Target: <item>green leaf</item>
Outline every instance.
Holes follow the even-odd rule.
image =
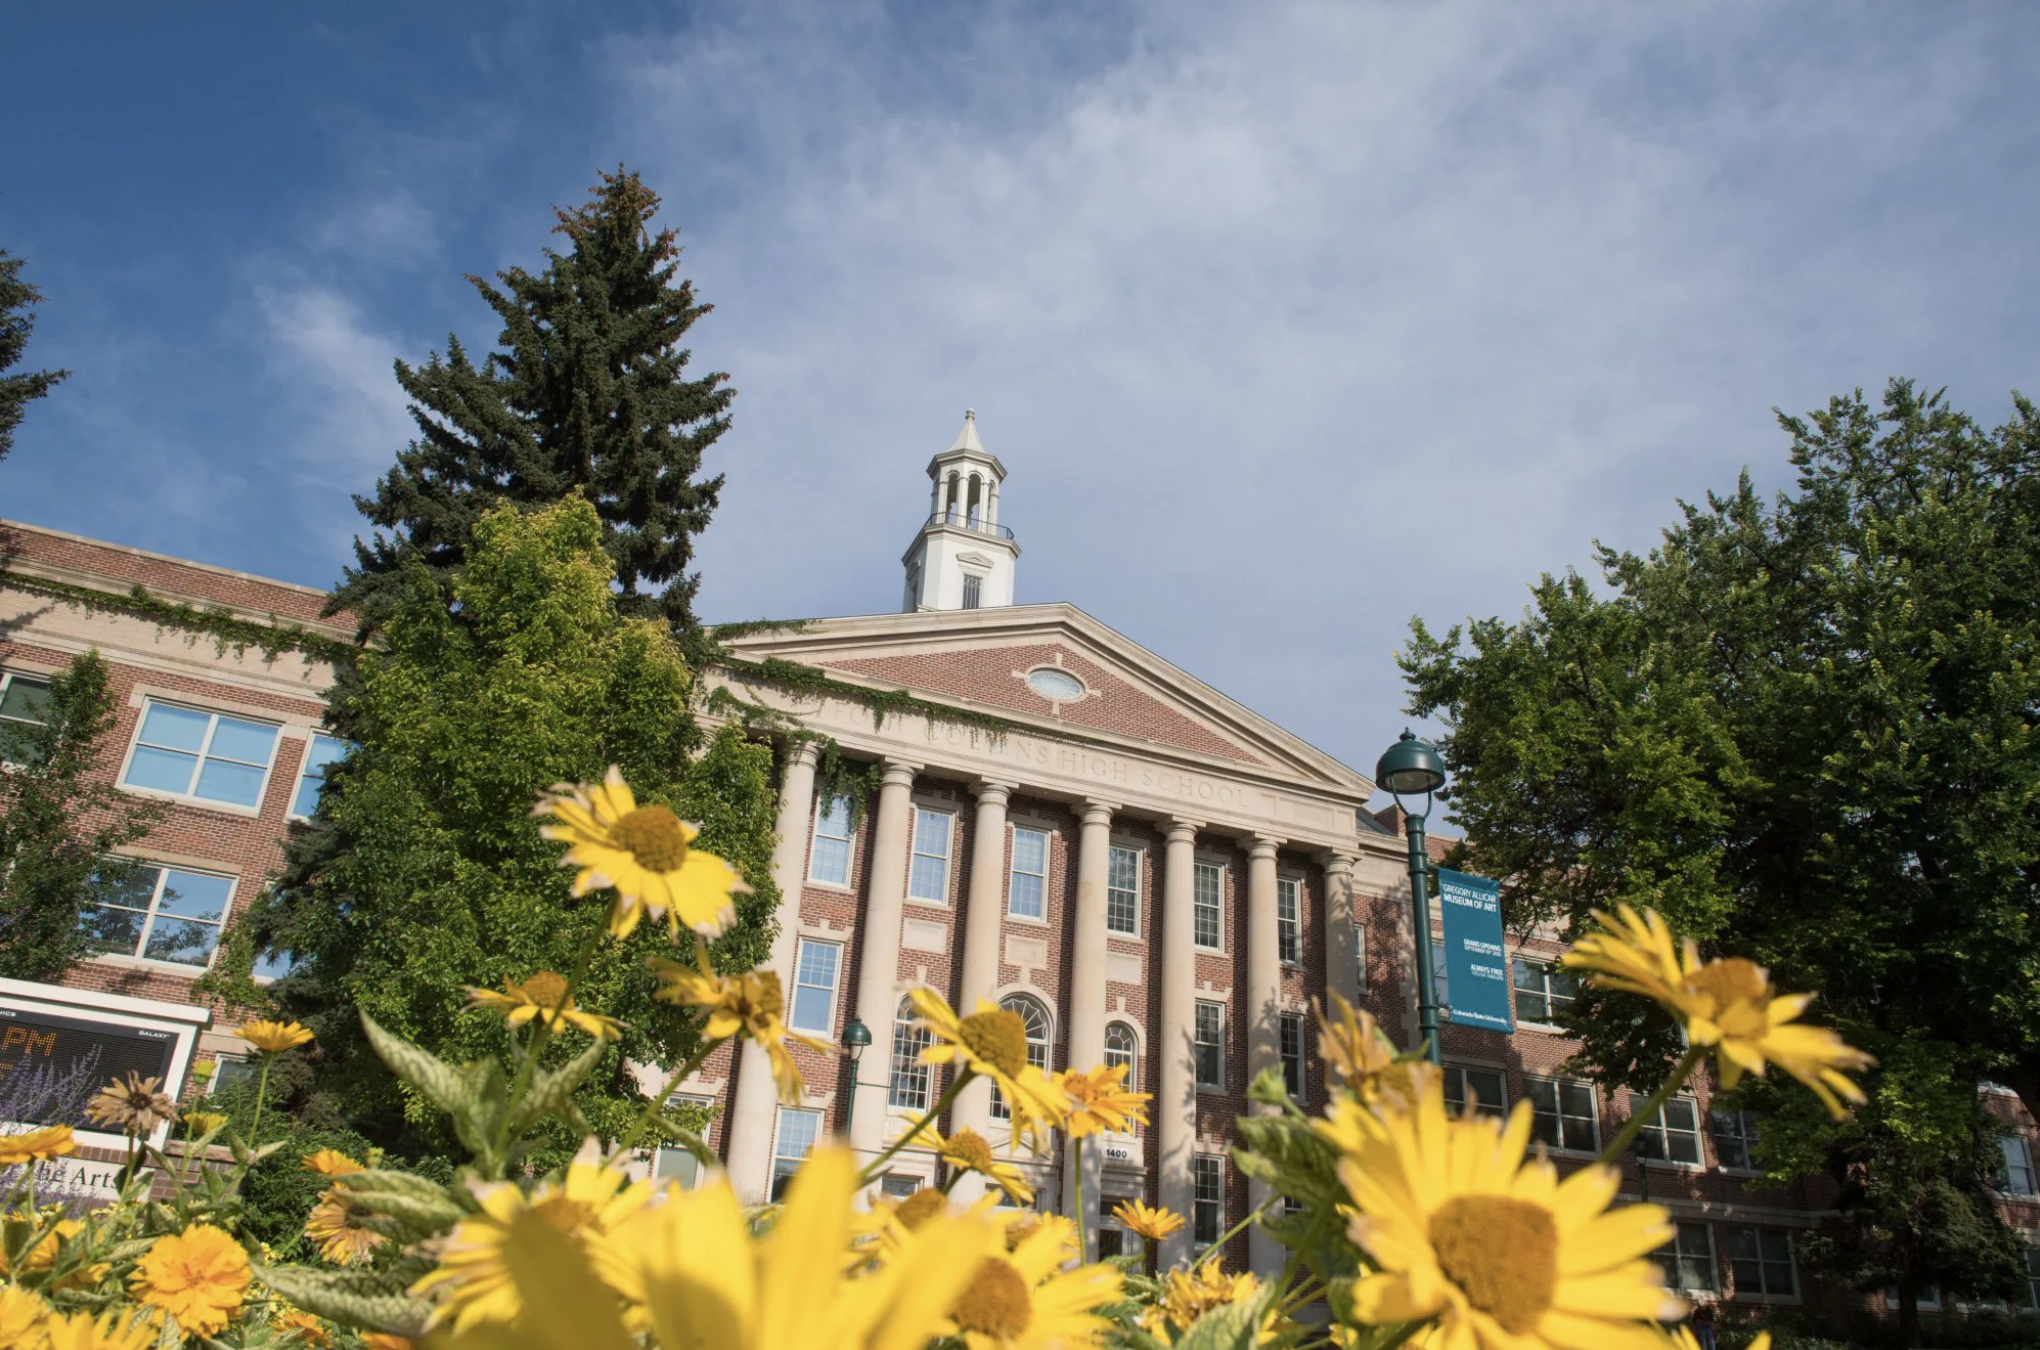
[[[402,1293],[403,1284],[388,1272],[324,1271],[301,1267],[256,1266],[256,1273],[263,1283],[292,1304],[354,1330],[379,1331],[415,1338],[422,1329],[428,1308]]]
[[[566,1065],[554,1070],[539,1070],[522,1102],[514,1104],[511,1113],[511,1135],[520,1136],[537,1120],[546,1116],[557,1118],[579,1133],[588,1133],[588,1126],[572,1099],[574,1091],[586,1080],[610,1049],[608,1042],[595,1037],[585,1049]]]
[[[1252,1350],[1257,1341],[1259,1327],[1279,1289],[1273,1281],[1263,1286],[1252,1300],[1213,1310],[1202,1317],[1174,1342],[1174,1350]]]
[[[380,1058],[401,1081],[417,1090],[433,1104],[457,1120],[471,1115],[476,1107],[476,1084],[468,1075],[412,1043],[385,1030],[364,1010],[358,1014],[368,1039]]]

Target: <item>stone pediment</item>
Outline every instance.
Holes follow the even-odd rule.
[[[1144,752],[1170,751],[1217,768],[1228,764],[1257,778],[1276,778],[1366,800],[1373,784],[1360,774],[1072,606],[1052,604],[815,620],[793,628],[751,632],[728,642],[734,654],[749,659],[780,658],[822,668],[841,680],[882,690],[905,690],[926,700],[1006,716],[1049,737],[1066,736]]]

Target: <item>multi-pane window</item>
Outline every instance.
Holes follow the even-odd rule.
[[[1293,1013],[1278,1014],[1279,1054],[1286,1091],[1290,1097],[1301,1100],[1304,1094],[1304,1040],[1303,1017]]]
[[[820,1111],[780,1107],[774,1144],[773,1178],[770,1198],[776,1202],[783,1198],[787,1185],[814,1148],[821,1131],[821,1115]]]
[[[1758,1118],[1755,1112],[1712,1110],[1709,1117],[1709,1126],[1717,1162],[1723,1169],[1750,1170],[1754,1169],[1753,1150],[1758,1138]]]
[[[1797,1295],[1790,1235],[1785,1229],[1730,1226],[1727,1231],[1729,1261],[1738,1296],[1753,1294],[1788,1297]]]
[[[1503,1075],[1498,1071],[1447,1065],[1444,1070],[1444,1097],[1450,1113],[1456,1116],[1464,1113],[1470,1098],[1476,1115],[1499,1118],[1504,1116],[1507,1102]]]
[[[966,573],[962,579],[962,608],[967,610],[979,608],[981,604],[982,588],[982,578],[978,575]]]
[[[1577,978],[1573,973],[1553,964],[1520,959],[1513,962],[1514,1003],[1516,1019],[1520,1022],[1547,1024],[1554,1022],[1558,1014],[1570,1007],[1577,996]]]
[[[2021,1306],[2027,1310],[2040,1310],[2040,1248],[2027,1248],[2024,1253],[2024,1266],[2026,1277],[2024,1287],[2024,1297]]]
[[[850,880],[853,847],[851,802],[847,796],[829,796],[818,801],[809,876],[811,880],[828,885],[847,886]]]
[[[1640,1157],[1698,1166],[1703,1164],[1697,1104],[1690,1097],[1676,1097],[1667,1101],[1658,1113],[1645,1122],[1635,1139]],[[1645,1098],[1631,1096],[1631,1112],[1641,1110],[1647,1103]]]
[[[1046,919],[1047,878],[1049,853],[1049,837],[1047,831],[1017,826],[1013,829],[1012,852],[1009,886],[1009,913],[1015,916],[1036,919]]]
[[[662,1146],[657,1151],[653,1164],[654,1178],[673,1181],[683,1189],[693,1189],[699,1182],[703,1174],[702,1164],[691,1150],[678,1146]],[[692,1094],[675,1094],[668,1099],[668,1106],[689,1106],[708,1108],[713,1106],[714,1098]]]
[[[10,672],[0,672],[0,762],[24,766],[34,764],[38,754],[34,742],[36,734],[49,720],[50,682],[45,678]]]
[[[1216,1242],[1225,1230],[1224,1159],[1218,1155],[1198,1154],[1193,1156],[1193,1215],[1192,1232],[1194,1244],[1202,1248]]]
[[[1026,1037],[1028,1063],[1045,1072],[1049,1067],[1050,1051],[1050,1026],[1047,1013],[1040,1003],[1025,995],[1013,994],[1001,1000],[1000,1007],[1021,1017]],[[1010,1110],[995,1084],[991,1101],[991,1114],[997,1119],[1010,1119]]]
[[[2036,1193],[2035,1172],[2030,1151],[2026,1140],[2019,1136],[2003,1136],[1999,1140],[2003,1165],[1999,1177],[1998,1189],[2004,1194],[2030,1197]]]
[[[1193,931],[1195,946],[1216,949],[1223,949],[1223,901],[1224,869],[1216,864],[1196,863],[1193,872]]]
[[[1686,1293],[1708,1293],[1719,1292],[1710,1226],[1705,1222],[1683,1222],[1676,1223],[1674,1238],[1651,1254],[1664,1271],[1667,1287]]]
[[[248,808],[258,806],[276,746],[279,728],[272,725],[150,701],[121,785]]]
[[[796,955],[794,989],[787,1025],[795,1029],[832,1035],[834,1030],[834,1009],[842,952],[840,944],[815,941],[803,938],[799,940]]]
[[[935,903],[947,903],[954,818],[950,813],[922,808],[916,814],[908,893],[910,898]]]
[[[1525,1081],[1525,1090],[1533,1109],[1533,1138],[1556,1150],[1596,1154],[1600,1149],[1594,1091],[1591,1085],[1573,1080],[1532,1079]]]
[[[897,1200],[907,1198],[924,1188],[925,1179],[917,1174],[900,1172],[886,1173],[881,1179],[880,1192],[883,1197]]]
[[[910,999],[903,999],[896,1013],[892,1040],[889,1105],[924,1112],[930,1103],[931,1067],[920,1060],[921,1052],[931,1046],[931,1032],[920,1022]]]
[[[1197,1085],[1202,1088],[1221,1089],[1225,1086],[1225,1009],[1223,1003],[1199,1001],[1194,1004],[1194,1050]]]
[[[308,747],[293,798],[290,813],[294,817],[308,819],[315,814],[325,782],[328,766],[345,757],[349,749],[347,743],[335,737],[322,734],[314,734]]]
[[[1107,875],[1107,927],[1110,932],[1128,935],[1139,935],[1140,898],[1139,894],[1141,853],[1136,849],[1114,846],[1109,849]]]
[[[1137,1059],[1138,1045],[1136,1034],[1130,1026],[1123,1022],[1114,1021],[1108,1024],[1105,1034],[1104,1061],[1107,1068],[1124,1066],[1126,1071],[1122,1081],[1129,1088],[1138,1088],[1139,1080]]]
[[[1279,961],[1289,964],[1298,964],[1301,960],[1301,882],[1294,878],[1278,878],[1276,891],[1277,913],[1277,948]]]
[[[82,908],[79,921],[89,948],[96,952],[137,957],[202,968],[209,963],[231,901],[234,878],[126,860],[110,860],[93,874],[90,885],[92,900]]]

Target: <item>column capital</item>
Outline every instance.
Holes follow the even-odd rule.
[[[1273,859],[1279,851],[1282,841],[1272,836],[1261,834],[1254,834],[1251,838],[1248,852],[1250,859]]]
[[[815,765],[819,758],[819,743],[811,739],[797,739],[789,742],[786,761],[788,767],[799,765]]]
[[[921,770],[923,766],[912,762],[888,757],[883,763],[882,786],[911,786],[915,777]]]
[[[1015,790],[1015,784],[980,778],[970,784],[969,789],[980,802],[989,802],[996,805],[1004,805],[1008,803],[1012,794]]]
[[[1350,876],[1357,860],[1353,855],[1334,850],[1324,853],[1321,857],[1321,864],[1328,876]]]
[[[1204,822],[1180,817],[1170,817],[1161,822],[1169,842],[1194,842],[1196,833],[1203,828]]]
[[[1094,799],[1085,799],[1079,806],[1079,813],[1082,824],[1086,826],[1094,825],[1109,826],[1114,813],[1120,809],[1118,804]]]

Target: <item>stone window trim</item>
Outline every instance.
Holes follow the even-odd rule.
[[[151,890],[141,933],[151,932],[159,920],[177,921],[179,916],[159,908],[171,872],[225,881],[229,887],[218,921],[207,921],[216,931],[213,944],[200,964],[154,958],[134,952],[93,952],[80,959],[82,964],[178,976],[194,980],[209,971],[217,957],[219,940],[237,913],[245,907],[242,891],[242,869],[209,861],[175,861],[187,855],[171,855],[159,852],[122,849],[105,856],[157,869],[159,874]],[[81,913],[95,907],[89,899],[81,907]]]
[[[324,708],[302,712],[287,711],[265,703],[243,702],[210,687],[201,694],[182,688],[139,683],[130,687],[123,706],[140,714],[150,700],[277,725],[286,740],[308,741],[312,734],[324,731]]]
[[[1054,856],[1055,832],[1044,827],[1009,819],[1006,842],[1005,916],[1015,920],[1047,926],[1054,908]],[[1015,882],[1022,875],[1040,877],[1041,915],[1015,911]],[[1042,837],[1039,873],[1021,872],[1020,835],[1022,831]]]
[[[270,790],[275,784],[284,743],[283,725],[275,712],[266,712],[259,716],[237,712],[210,701],[200,702],[187,694],[180,697],[153,696],[144,700],[122,756],[115,783],[120,792],[137,797],[165,802],[192,809],[253,820],[260,818]],[[198,751],[190,752],[195,759],[186,791],[178,792],[129,782],[139,752],[145,748],[142,738],[152,707],[169,708],[210,718]],[[275,732],[252,806],[196,795],[208,763],[216,759],[246,766],[253,762],[226,759],[210,754],[222,718],[268,727]]]
[[[1227,906],[1229,895],[1229,864],[1222,860],[1200,855],[1193,860],[1192,875],[1192,911],[1193,947],[1198,952],[1213,955],[1230,956],[1226,943]],[[1207,944],[1196,939],[1195,932],[1199,906],[1196,891],[1198,876],[1205,869],[1211,869],[1217,872],[1216,894],[1217,916],[1216,921],[1218,940],[1216,944]]]
[[[954,800],[925,797],[917,792],[909,805],[912,815],[908,823],[908,852],[905,882],[905,903],[947,909],[956,908],[955,887],[961,826],[961,814]],[[916,866],[922,859],[937,856],[922,851],[921,820],[923,813],[946,816],[948,820],[942,875],[943,898],[937,899],[914,894]]]
[[[1108,838],[1107,885],[1107,924],[1108,940],[1145,946],[1141,923],[1146,916],[1145,884],[1149,875],[1146,845],[1117,838]],[[1134,928],[1130,931],[1112,925],[1113,913],[1112,852],[1131,854],[1133,859],[1132,908]],[[1123,893],[1126,888],[1121,887],[1117,890]]]
[[[858,849],[858,828],[851,827],[846,841],[845,880],[841,882],[818,878],[814,874],[818,842],[822,839],[821,824],[831,804],[831,798],[818,792],[810,817],[810,836],[808,853],[804,861],[802,885],[839,894],[854,894]]]

